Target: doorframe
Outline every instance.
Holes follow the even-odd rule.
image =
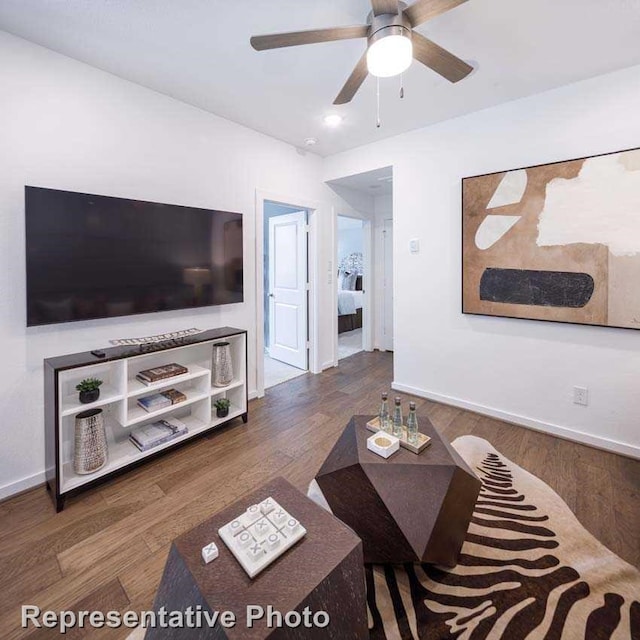
[[[308,271],[307,276],[309,284],[308,307],[308,334],[307,339],[309,343],[308,370],[315,374],[321,372],[319,361],[319,291],[318,270],[319,248],[319,217],[322,213],[323,206],[321,202],[307,199],[296,196],[256,189],[255,200],[255,217],[256,223],[255,244],[256,266],[256,377],[257,397],[265,396],[264,379],[264,262],[263,258],[264,248],[264,209],[265,201],[273,202],[302,210],[307,210],[309,230],[308,237]]]
[[[373,265],[374,231],[373,221],[366,217],[355,215],[351,212],[342,214],[337,208],[332,207],[332,245],[333,283],[332,292],[334,313],[333,326],[333,363],[335,367],[339,366],[338,339],[338,280],[337,276],[338,260],[338,216],[360,220],[363,224],[363,264],[366,280],[363,298],[363,324],[362,343],[363,351],[374,351],[374,313],[372,293],[374,285]]]
[[[393,294],[389,300],[389,287],[385,286],[387,282],[386,274],[387,266],[391,267],[391,289],[395,295],[394,245],[394,220],[392,216],[391,218],[382,218],[381,234],[382,236],[381,240],[382,254],[384,257],[382,268],[382,304],[379,308],[381,309],[380,336],[380,340],[379,351],[393,351],[394,318],[395,306],[393,303]],[[392,234],[391,243],[391,259],[389,263],[389,257],[386,251],[386,234],[389,226]],[[387,309],[390,304],[391,310],[391,328],[387,324]],[[392,349],[388,349],[389,342],[388,333],[389,329],[391,334],[391,342]]]

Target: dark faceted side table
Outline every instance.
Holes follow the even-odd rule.
[[[445,442],[425,415],[418,417],[420,431],[433,439],[429,447],[417,455],[402,448],[386,460],[367,449],[366,441],[372,434],[365,425],[374,416],[353,416],[316,476],[316,480],[333,513],[362,538],[365,563],[390,563],[423,562],[452,566],[456,564],[482,483],[449,443]]]
[[[277,478],[226,508],[173,542],[154,604],[154,610],[184,611],[190,606],[194,609],[199,606],[206,612],[234,611],[237,622],[233,628],[224,628],[218,623],[214,628],[148,629],[145,637],[149,640],[217,638],[241,639],[315,639],[356,640],[368,638],[365,581],[361,541],[348,527],[309,499],[282,478]],[[218,529],[270,495],[307,529],[306,536],[253,579],[249,578],[218,535]],[[331,619],[327,627],[267,628],[265,619],[254,622],[253,628],[246,628],[246,606],[261,606],[266,612],[269,604],[283,615],[290,611],[302,613],[307,606],[313,612],[326,611]],[[201,556],[202,547],[214,541],[219,548],[219,557],[206,566]]]

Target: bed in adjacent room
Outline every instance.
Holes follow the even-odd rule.
[[[342,333],[362,328],[362,310],[363,304],[362,275],[348,274],[339,275],[338,304],[338,333]],[[356,276],[349,280],[350,275]],[[342,288],[352,286],[355,288]]]

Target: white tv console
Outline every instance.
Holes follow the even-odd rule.
[[[89,352],[46,359],[44,363],[46,468],[47,486],[54,500],[57,511],[62,511],[66,497],[87,489],[215,428],[222,426],[240,416],[246,424],[248,417],[247,357],[247,334],[244,330],[225,327],[165,342],[133,346],[122,346],[105,349],[102,359]],[[87,475],[78,475],[73,470],[75,415],[93,408],[102,408],[108,444],[108,461],[100,470]],[[128,440],[133,427],[152,422],[166,415],[173,415],[188,425],[188,433],[143,453]],[[234,375],[233,381],[224,388],[212,386],[212,344],[221,340],[230,344]],[[137,398],[175,387],[187,396],[186,401],[148,413],[137,404]],[[137,380],[136,375],[140,371],[176,361],[188,369],[188,373],[162,380],[148,387]],[[88,404],[80,404],[75,387],[83,378],[94,377],[103,380],[98,401]],[[225,396],[231,403],[228,416],[218,419],[213,402]]]

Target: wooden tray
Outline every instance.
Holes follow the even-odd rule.
[[[431,444],[431,438],[422,433],[418,432],[418,443],[416,444],[409,443],[407,439],[406,427],[403,427],[403,436],[399,438],[400,442],[400,446],[416,454],[420,453]],[[366,423],[366,426],[369,431],[376,432],[381,431],[380,422],[379,418],[377,417]]]

